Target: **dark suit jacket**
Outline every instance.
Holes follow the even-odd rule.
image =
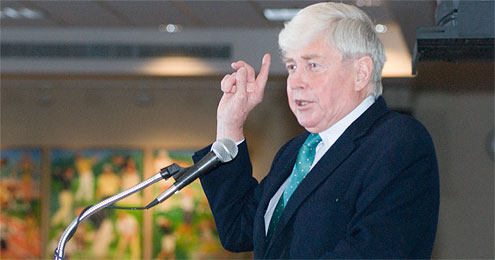
[[[276,154],[269,174],[259,184],[253,176],[246,141],[239,145],[239,153],[234,160],[219,167],[200,179],[211,207],[223,246],[232,252],[254,250],[254,258],[430,258],[437,226],[439,199],[438,169],[433,143],[426,129],[413,118],[390,111],[381,97],[350,126],[314,167],[294,192],[287,205],[271,240],[266,243],[264,215],[270,199],[291,173],[299,148],[308,136],[307,132],[289,141]],[[203,157],[210,149],[206,148],[194,154],[195,162]]]

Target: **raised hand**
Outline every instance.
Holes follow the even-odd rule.
[[[255,78],[255,72],[252,66],[243,61],[234,62],[231,66],[236,72],[226,75],[221,82],[221,89],[224,93],[219,103],[217,111],[217,139],[230,138],[236,142],[244,139],[243,128],[244,123],[248,115],[256,105],[263,101],[264,91],[268,77],[271,58],[269,54],[265,54],[262,60],[262,65],[259,74]]]

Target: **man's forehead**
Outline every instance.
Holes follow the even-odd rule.
[[[314,41],[299,49],[293,50],[288,50],[284,52],[284,56],[282,58],[284,62],[289,61],[293,61],[297,59],[309,60],[310,59],[326,58],[326,57],[340,54],[340,52],[325,42],[323,38],[318,40]]]

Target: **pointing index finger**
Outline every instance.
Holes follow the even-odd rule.
[[[266,84],[268,78],[270,65],[271,63],[271,57],[269,53],[265,54],[262,60],[262,65],[259,73],[256,79],[256,82],[258,86],[264,87]]]

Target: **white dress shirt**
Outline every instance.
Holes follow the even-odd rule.
[[[375,98],[372,96],[368,96],[353,110],[343,118],[326,130],[319,133],[320,137],[322,138],[322,142],[319,143],[316,149],[315,159],[311,167],[311,170],[316,164],[337,140],[352,123],[358,118],[375,102]],[[290,177],[290,175],[286,180],[281,186],[271,199],[268,206],[264,216],[265,222],[265,234],[267,233],[270,221],[276,206],[281,196],[284,191]],[[311,171],[307,174],[311,174]]]

